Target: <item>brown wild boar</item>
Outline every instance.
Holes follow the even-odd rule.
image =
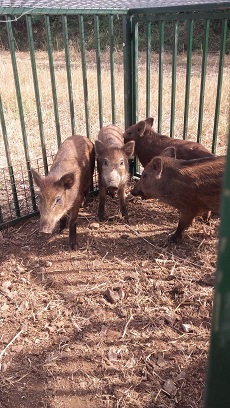
[[[120,210],[127,223],[128,221],[128,214],[125,193],[126,184],[129,176],[128,163],[128,158],[133,155],[134,149],[134,142],[132,141],[124,145],[124,141],[122,131],[116,126],[111,124],[101,129],[95,142],[95,148],[99,178],[99,198],[98,217],[101,222],[104,218],[106,194],[108,193],[110,196],[114,197],[116,190],[119,198]]]
[[[163,150],[168,147],[172,146],[176,148],[177,159],[189,160],[192,159],[206,157],[213,157],[214,155],[205,148],[205,147],[198,143],[186,140],[170,138],[170,137],[162,135],[154,131],[152,127],[154,119],[150,117],[135,124],[131,126],[125,131],[124,136],[124,143],[131,141],[135,141],[135,154],[144,168],[147,165],[153,157],[160,155]]]
[[[134,196],[140,195],[143,199],[156,198],[179,210],[179,223],[176,232],[169,238],[176,242],[183,237],[183,231],[190,226],[195,217],[209,211],[219,212],[221,186],[225,162],[225,156],[214,157],[189,160],[180,160],[167,156],[175,152],[175,148],[169,148],[164,151],[165,156],[158,156],[152,159],[149,164],[145,167],[140,179],[131,192]]]
[[[76,225],[78,213],[83,201],[88,195],[92,180],[95,162],[95,152],[93,143],[87,137],[76,135],[68,138],[61,145],[55,157],[49,173],[46,177],[41,176],[37,171],[31,169],[34,180],[40,190],[39,210],[40,212],[40,231],[44,233],[52,233],[58,221],[60,221],[60,233],[67,223],[67,218],[69,218],[69,245],[72,250],[76,249]]]

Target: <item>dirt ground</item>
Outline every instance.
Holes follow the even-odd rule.
[[[138,198],[129,198],[130,225],[126,226],[118,213],[118,201],[108,197],[107,202],[108,221],[99,224],[95,219],[98,198],[93,199],[85,209],[81,209],[77,230],[78,250],[72,253],[68,249],[68,230],[62,235],[43,235],[39,233],[39,219],[34,218],[0,233],[0,362],[0,408],[35,408],[39,407],[60,408],[161,408],[202,408],[204,400],[204,388],[210,331],[210,321],[219,219],[214,217],[207,223],[198,218],[185,234],[184,243],[165,245],[169,233],[175,229],[178,219],[178,212],[153,200],[143,201]]]

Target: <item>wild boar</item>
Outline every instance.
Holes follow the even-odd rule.
[[[205,147],[198,143],[186,140],[170,138],[170,137],[160,134],[154,131],[152,127],[154,119],[150,117],[145,120],[143,120],[131,126],[125,131],[124,136],[124,143],[131,141],[135,141],[135,154],[144,168],[147,165],[153,157],[160,155],[163,150],[168,147],[172,146],[176,147],[177,159],[189,160],[192,159],[206,157],[213,157],[214,155],[205,148]]]
[[[152,159],[149,164],[145,167],[140,179],[130,193],[135,196],[140,195],[143,199],[156,198],[179,210],[179,223],[177,229],[170,239],[175,242],[182,238],[184,230],[190,226],[195,217],[209,211],[219,212],[221,186],[225,162],[225,156],[213,157],[188,160],[180,160],[167,156],[172,154],[175,150],[169,148],[164,151],[165,156],[158,156]]]
[[[128,211],[126,202],[125,191],[126,185],[129,175],[128,162],[128,158],[133,155],[135,142],[131,141],[124,145],[124,141],[122,131],[116,126],[111,124],[101,129],[95,142],[95,148],[99,178],[99,198],[98,215],[99,221],[103,221],[105,212],[105,202],[107,193],[112,197],[114,197],[116,191],[117,192],[119,199],[120,210],[126,222],[128,222]]]
[[[67,223],[67,218],[69,218],[69,246],[71,250],[76,250],[76,226],[78,213],[83,201],[88,195],[92,180],[95,162],[95,151],[93,143],[87,137],[77,135],[67,138],[61,145],[55,157],[49,173],[46,177],[42,176],[35,170],[31,169],[33,175],[34,181],[40,190],[39,204],[40,218],[40,231],[44,233],[52,233],[58,221],[60,221],[60,233]]]

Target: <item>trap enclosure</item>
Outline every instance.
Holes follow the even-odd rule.
[[[229,65],[230,38],[229,31],[230,1],[206,1],[164,0],[148,1],[70,0],[12,1],[2,0],[0,4],[0,123],[0,230],[37,213],[36,198],[31,172],[32,167],[47,175],[53,156],[63,140],[72,134],[86,135],[93,141],[101,127],[111,123],[119,125],[123,131],[132,124],[149,116],[154,117],[154,127],[158,132],[174,137],[201,142],[215,154],[226,154],[229,131]],[[214,325],[207,399],[207,407],[223,406],[229,394],[228,379],[229,358],[225,358],[229,353],[229,277],[227,284],[216,293],[217,316],[220,311],[218,331]],[[228,269],[229,261],[229,217],[230,152],[228,148],[223,207],[222,240],[227,256],[219,261],[219,274]],[[138,164],[135,160],[130,164],[133,176],[140,173]],[[222,363],[215,369],[219,356]]]
[[[201,142],[214,152],[222,153],[221,148],[226,147],[228,126],[227,89],[229,71],[228,56],[230,41],[228,31],[230,3],[226,1],[209,2],[165,1],[127,1],[123,2],[61,1],[52,2],[48,1],[0,1],[1,55],[0,106],[1,132],[0,137],[0,187],[1,191],[0,210],[0,229],[37,212],[36,199],[30,168],[34,167],[42,173],[46,174],[60,143],[71,134],[87,135],[93,141],[100,128],[114,122],[124,130],[130,125],[149,116],[154,116],[154,129],[167,135]],[[132,161],[132,174],[139,173],[138,162]]]

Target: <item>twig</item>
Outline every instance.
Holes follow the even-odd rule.
[[[4,354],[9,346],[20,336],[23,331],[23,329],[21,329],[13,338],[1,352],[0,355],[0,360]]]
[[[133,315],[131,314],[129,319],[128,320],[126,324],[122,335],[121,338],[124,338],[126,334],[127,328],[129,324],[133,318]]]
[[[12,301],[12,298],[8,295],[2,290],[0,290],[0,294],[1,294],[6,297],[9,301]]]

